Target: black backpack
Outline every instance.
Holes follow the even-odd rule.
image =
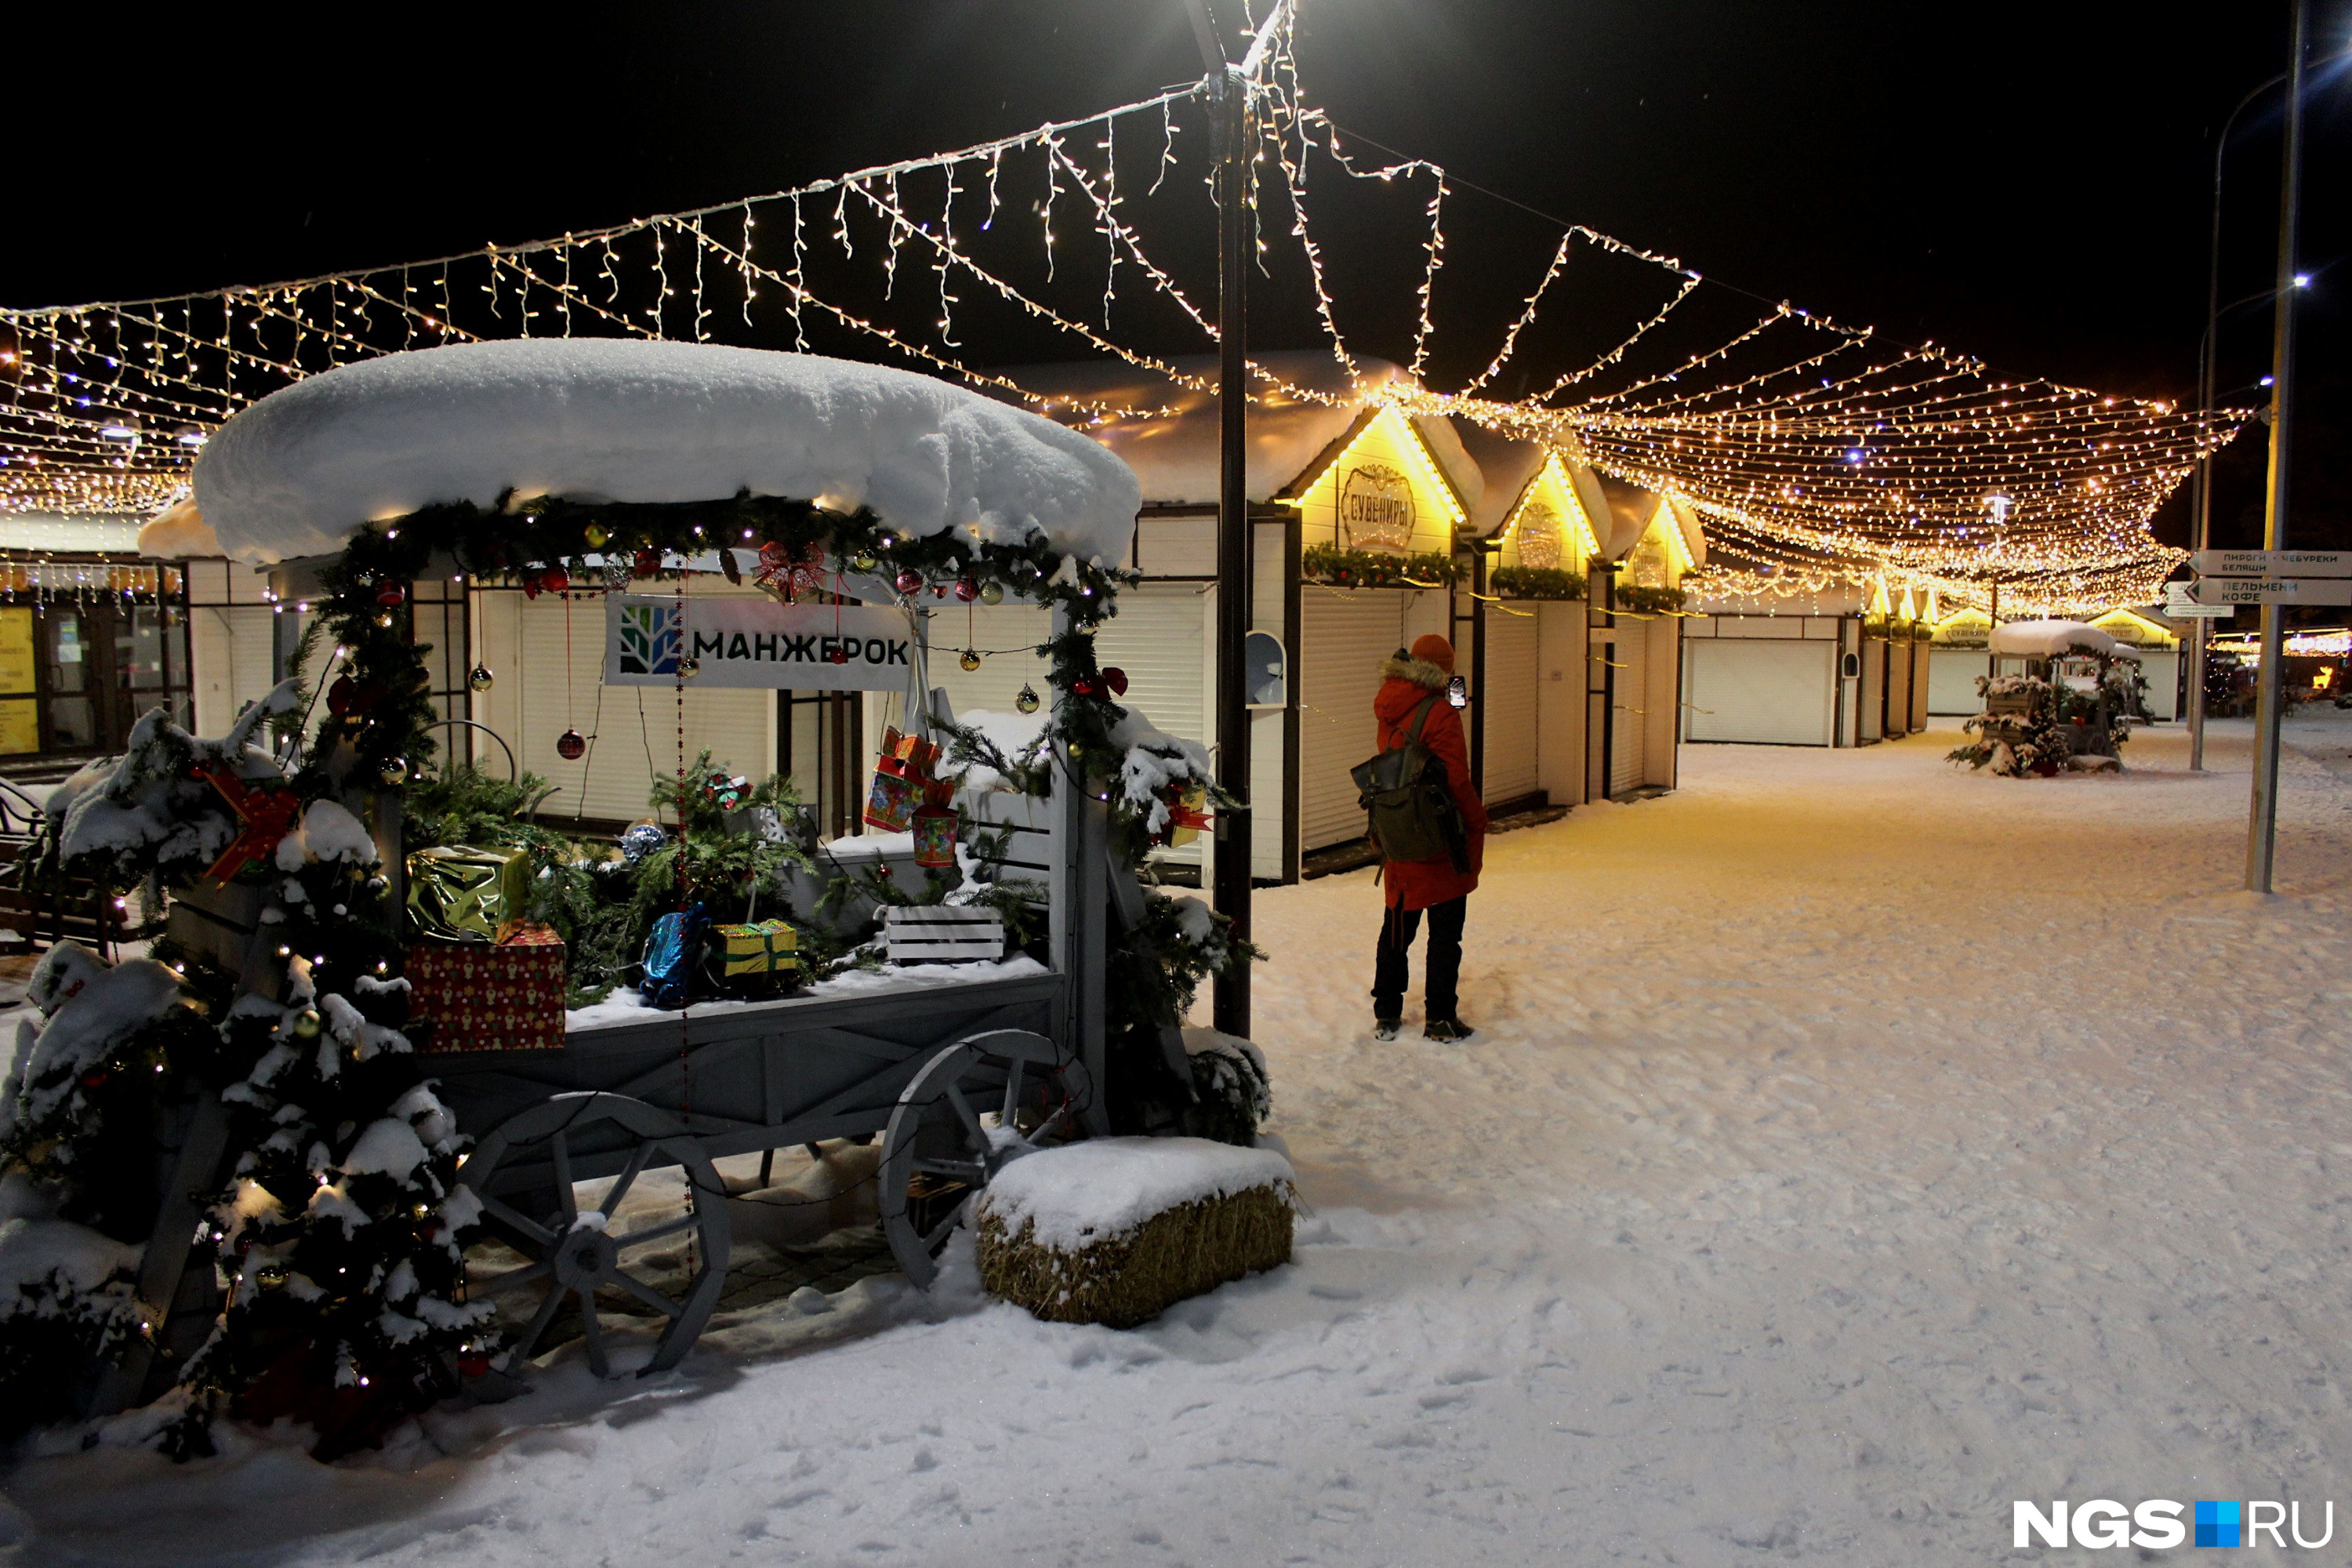
[[[1444,764],[1421,744],[1421,735],[1440,694],[1433,693],[1418,706],[1411,730],[1402,746],[1383,751],[1350,770],[1360,790],[1360,805],[1368,813],[1368,829],[1386,861],[1423,861],[1447,858],[1458,873],[1469,870],[1463,819],[1449,785]]]

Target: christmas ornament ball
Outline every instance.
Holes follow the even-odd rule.
[[[495,679],[493,671],[487,665],[476,665],[469,673],[467,679],[469,688],[474,692],[485,692],[492,689]]]
[[[404,783],[408,775],[408,765],[404,757],[395,755],[383,760],[379,769],[379,780],[386,787],[396,786]]]
[[[375,593],[376,603],[387,608],[397,607],[404,602],[406,594],[403,585],[396,582],[385,581],[379,585]]]
[[[1035,712],[1041,704],[1039,695],[1031,685],[1024,683],[1014,700],[1017,710],[1024,715]]]
[[[623,833],[620,838],[620,847],[625,859],[631,864],[635,864],[663,847],[667,841],[666,832],[659,824],[646,819],[633,825]]]
[[[575,730],[567,729],[556,741],[555,745],[559,754],[564,761],[579,761],[584,754],[587,748],[586,740]]]
[[[290,1022],[291,1032],[298,1037],[308,1039],[314,1038],[320,1033],[323,1023],[322,1016],[317,1009],[306,1007],[296,1013]]]
[[[583,529],[583,537],[585,543],[592,548],[600,548],[607,542],[610,537],[608,531],[600,525],[591,522]]]
[[[677,667],[678,675],[684,679],[692,679],[700,673],[701,667],[699,659],[692,656],[688,656],[680,659]]]
[[[874,571],[878,563],[877,558],[872,551],[862,550],[856,552],[852,558],[851,563],[853,569],[860,573],[868,573]]]
[[[994,581],[989,581],[981,585],[979,591],[979,600],[982,605],[992,606],[1001,604],[1004,591],[1002,584]]]
[[[913,595],[922,588],[924,580],[920,574],[910,568],[899,571],[895,577],[895,585],[898,593],[905,595]]]
[[[982,667],[982,658],[975,650],[966,649],[961,655],[959,660],[960,668],[967,673],[976,671]]]
[[[967,575],[958,578],[954,585],[955,597],[961,602],[971,604],[980,596],[980,585],[974,578]]]

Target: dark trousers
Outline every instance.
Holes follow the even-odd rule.
[[[1467,895],[1432,906],[1427,911],[1430,928],[1425,969],[1425,1016],[1431,1020],[1457,1018],[1458,984]],[[1408,955],[1419,930],[1423,911],[1387,908],[1377,950],[1373,995],[1376,1018],[1401,1018],[1408,975]]]

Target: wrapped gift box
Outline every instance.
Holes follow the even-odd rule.
[[[797,980],[799,970],[796,952],[796,930],[783,919],[753,922],[714,924],[709,932],[712,965],[722,991],[732,995],[772,994],[791,987]]]
[[[498,943],[415,941],[407,950],[404,973],[411,984],[410,1017],[432,1024],[425,1049],[435,1052],[560,1049],[563,1046],[566,984],[565,944],[551,928],[526,923]]]
[[[500,932],[524,919],[530,879],[527,853],[520,849],[446,846],[419,851],[406,857],[407,925],[410,935],[441,942],[488,945],[498,942]]]

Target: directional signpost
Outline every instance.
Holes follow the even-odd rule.
[[[2168,583],[2165,612],[2168,617],[2176,620],[2212,620],[2231,618],[2235,613],[2234,606],[2224,605],[2209,605],[2198,603],[2193,596],[2193,584],[2189,583]]]

